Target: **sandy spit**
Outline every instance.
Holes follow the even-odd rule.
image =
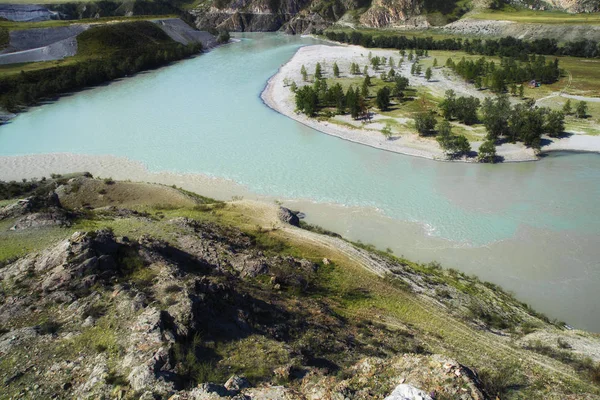
[[[200,174],[183,174],[171,172],[151,172],[142,163],[130,160],[126,158],[108,155],[82,155],[66,153],[55,153],[53,154],[41,154],[0,157],[0,180],[5,181],[48,177],[52,174],[66,174],[76,172],[89,172],[96,177],[105,178],[109,177],[119,180],[130,180],[136,182],[148,182],[169,185],[175,185],[200,194],[220,200],[229,200],[234,196],[251,196],[250,191],[243,186],[232,181]]]
[[[391,140],[386,140],[380,131],[385,125],[381,116],[375,115],[373,122],[355,127],[349,127],[353,122],[348,116],[336,117],[341,124],[315,120],[295,111],[295,104],[292,92],[285,83],[286,79],[302,86],[301,65],[305,66],[309,74],[313,72],[318,61],[324,66],[325,77],[332,77],[332,66],[335,61],[340,68],[342,77],[346,74],[352,62],[358,63],[361,67],[368,63],[368,54],[391,57],[398,61],[398,51],[366,49],[360,46],[344,45],[338,46],[314,45],[300,48],[291,60],[280,67],[279,71],[268,81],[261,95],[263,102],[272,109],[311,128],[342,139],[388,151],[441,161],[448,161],[435,140],[422,138],[411,132],[408,126],[409,121],[400,119],[395,122],[406,125],[406,129],[394,135]],[[410,85],[414,87],[427,85],[430,90],[438,95],[443,95],[446,90],[452,89],[460,96],[474,96],[482,99],[485,95],[473,87],[438,70],[434,70],[433,80],[430,84],[422,77],[414,77],[410,75],[410,63],[406,60],[400,69],[396,68],[404,77],[409,77]],[[556,151],[579,151],[600,152],[600,137],[583,135],[574,135],[560,140],[547,139],[550,144],[543,148],[541,152]],[[505,162],[533,161],[539,159],[534,151],[520,144],[505,143],[497,147],[497,154],[503,157]],[[471,142],[472,150],[476,152],[482,142]],[[475,162],[474,158],[466,159],[453,160],[459,162]],[[369,69],[369,75],[376,75],[375,71]]]

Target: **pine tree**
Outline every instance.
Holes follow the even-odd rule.
[[[369,93],[367,80],[365,77],[365,81],[364,79],[361,89],[361,95],[363,98],[367,98],[369,95]],[[367,76],[368,78],[368,75]]]
[[[519,87],[519,97],[522,98],[524,97],[524,86],[522,83]]]
[[[303,79],[303,81],[307,81],[308,80],[307,71],[304,65],[302,65],[301,69],[300,73],[301,72]]]
[[[430,80],[432,76],[432,72],[431,67],[428,67],[425,74],[425,79],[426,77],[427,81],[431,81]]]
[[[389,62],[388,64],[390,68],[394,68],[395,65],[393,57],[391,57],[389,58]]]
[[[333,71],[334,77],[339,78],[339,74],[340,74],[339,68],[336,62],[334,62],[333,67]]]
[[[576,116],[581,119],[586,118],[587,114],[587,109],[588,107],[586,102],[584,101],[580,101],[582,102],[579,102],[576,108]]]
[[[315,79],[322,79],[322,68],[320,63],[318,61],[315,68],[315,72],[314,75]]]
[[[433,66],[435,69],[438,65],[438,61],[436,57],[433,62]]]
[[[572,113],[572,108],[571,101],[569,98],[566,103],[565,103],[563,107],[563,111],[565,115],[571,115]]]

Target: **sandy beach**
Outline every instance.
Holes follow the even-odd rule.
[[[332,66],[335,61],[341,70],[341,76],[347,75],[351,63],[355,62],[362,66],[368,63],[369,51],[374,56],[400,58],[397,51],[366,49],[360,46],[344,45],[338,46],[314,45],[300,48],[291,60],[280,68],[277,74],[270,78],[261,96],[265,104],[274,110],[307,126],[327,134],[346,140],[392,152],[447,162],[447,158],[435,140],[422,138],[417,135],[410,126],[412,120],[408,118],[399,118],[394,122],[407,127],[387,141],[381,133],[381,129],[386,125],[380,119],[388,119],[376,114],[371,123],[365,124],[357,123],[348,116],[335,116],[337,123],[315,120],[295,111],[295,103],[293,94],[286,82],[294,81],[301,86],[303,81],[300,71],[303,64],[311,74],[318,61],[324,68],[324,77],[332,78]],[[432,83],[421,77],[411,76],[410,71],[411,64],[406,61],[396,71],[409,78],[411,87],[427,86],[431,93],[441,97],[449,89],[454,90],[458,96],[474,96],[482,99],[487,95],[440,69],[434,69]],[[542,148],[542,152],[557,151],[577,151],[600,152],[600,136],[574,134],[562,139],[545,138],[546,145]],[[497,154],[507,162],[532,161],[539,159],[533,150],[521,144],[505,143],[497,147]],[[477,151],[482,142],[471,142],[472,151]],[[476,162],[475,158],[452,160],[462,162]],[[371,76],[376,74],[370,69]]]

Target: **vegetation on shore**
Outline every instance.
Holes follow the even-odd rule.
[[[475,39],[451,37],[436,39],[432,36],[417,36],[407,37],[404,33],[389,31],[367,31],[353,30],[349,32],[342,30],[332,29],[324,32],[325,37],[330,40],[372,48],[390,48],[400,50],[412,49],[429,50],[461,50],[471,54],[479,54],[490,56],[512,57],[521,60],[527,61],[527,57],[534,54],[543,55],[569,56],[589,58],[595,58],[600,57],[600,43],[584,39],[578,41],[566,42],[560,47],[557,40],[544,38],[528,41],[508,36],[498,39]]]
[[[26,107],[33,106],[46,99],[50,99],[61,94],[133,74],[145,70],[159,67],[180,59],[199,53],[202,49],[201,44],[182,45],[174,41],[156,25],[148,21],[137,21],[135,22],[102,25],[93,27],[82,33],[77,37],[79,53],[73,60],[54,67],[29,71],[23,71],[19,74],[0,77],[0,106],[11,112],[17,112]]]
[[[553,84],[562,74],[558,60],[548,61],[544,56],[532,56],[526,63],[503,57],[497,65],[493,59],[462,59],[456,64],[451,57],[446,58],[446,69],[452,71],[480,91],[486,89],[496,93],[497,98],[487,97],[483,103],[475,96],[458,97],[453,90],[448,90],[443,98],[435,103],[426,103],[424,93],[417,97],[415,90],[408,87],[409,80],[398,72],[408,59],[411,66],[410,71],[413,76],[423,76],[429,81],[432,76],[432,67],[428,66],[424,74],[421,62],[430,58],[427,50],[400,50],[398,58],[367,55],[369,65],[362,67],[355,62],[350,63],[349,71],[341,70],[339,62],[332,61],[332,71],[325,71],[325,62],[316,64],[315,72],[309,75],[305,66],[301,67],[302,82],[285,81],[295,95],[296,109],[313,118],[324,118],[330,121],[343,121],[335,116],[350,115],[354,120],[371,121],[376,109],[384,117],[392,110],[409,107],[418,110],[407,113],[414,122],[414,128],[421,137],[435,137],[442,150],[452,159],[477,156],[479,162],[493,162],[501,160],[496,154],[495,145],[507,142],[522,142],[525,146],[539,150],[542,144],[542,134],[558,139],[564,135],[566,117],[571,115],[582,120],[588,117],[586,102],[580,101],[571,108],[555,109],[537,106],[535,100],[524,97],[524,89],[531,79],[544,84]],[[473,153],[464,127],[472,127],[486,133],[478,140],[486,142],[479,154]],[[392,127],[388,119],[381,131],[387,140],[393,137]],[[442,69],[436,58],[427,62],[436,69]],[[509,94],[520,102],[512,106]],[[455,121],[457,125],[440,122],[440,117],[447,122]],[[457,126],[462,129],[457,133],[452,132]],[[422,105],[413,108],[410,103]]]

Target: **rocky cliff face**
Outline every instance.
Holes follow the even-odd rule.
[[[442,2],[434,0],[337,0],[331,1],[317,0],[206,0],[190,12],[195,16],[198,28],[203,30],[216,29],[226,29],[232,31],[272,31],[281,30],[291,33],[308,33],[326,28],[335,22],[349,23],[374,28],[386,28],[400,26],[418,28],[425,28],[431,25],[442,25],[457,18],[467,10],[455,1]],[[600,11],[600,3],[596,0],[537,0],[533,1],[511,0],[516,5],[536,9],[557,9],[576,13]],[[473,3],[477,7],[490,7],[491,1],[482,1]]]
[[[533,0],[535,1],[527,0],[513,0],[512,3],[523,6],[526,6],[535,9],[552,9],[566,11],[572,13],[583,13],[596,12],[600,11],[600,3],[596,0]]]

